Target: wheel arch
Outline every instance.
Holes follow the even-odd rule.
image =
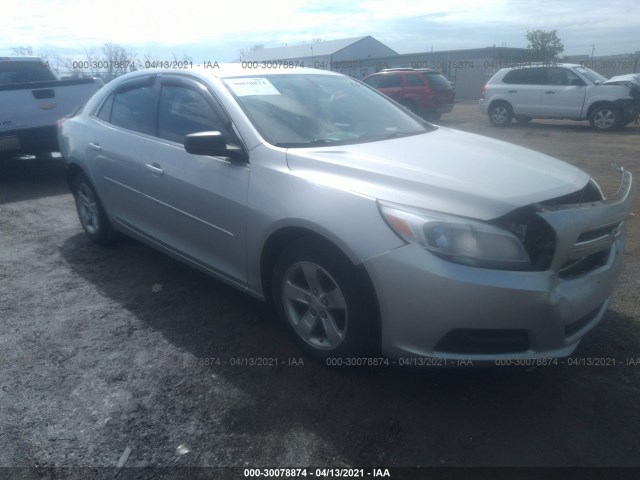
[[[70,163],[67,168],[66,177],[67,183],[70,189],[73,193],[73,185],[75,180],[79,174],[84,173],[86,176],[86,172],[76,163]]]
[[[511,110],[514,115],[515,115],[515,111],[513,105],[507,99],[503,98],[497,98],[495,99],[494,99],[489,103],[487,111],[490,112],[493,107],[498,104],[506,104]]]
[[[616,108],[620,108],[616,103],[616,102],[609,100],[600,100],[593,102],[588,108],[586,118],[589,120],[594,110],[602,106],[607,106]]]
[[[371,324],[372,329],[368,336],[371,346],[377,350],[381,349],[381,325],[379,301],[372,281],[365,267],[360,263],[356,262],[352,252],[347,252],[326,236],[309,228],[296,226],[287,226],[272,232],[263,246],[260,258],[260,277],[264,300],[273,306],[272,290],[272,276],[278,258],[287,247],[301,241],[330,251],[352,266],[357,277],[357,281],[361,283],[366,294],[372,303],[372,312],[373,316]]]

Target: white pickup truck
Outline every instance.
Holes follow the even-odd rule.
[[[59,80],[46,62],[37,57],[0,57],[0,157],[21,154],[37,154],[58,151],[56,128],[57,120],[69,114],[78,107],[82,105],[97,91],[104,85],[100,78],[88,78]]]

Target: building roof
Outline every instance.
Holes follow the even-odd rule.
[[[279,59],[277,60],[324,56],[330,56],[365,39],[370,38],[384,47],[388,49],[385,45],[370,36],[360,36],[348,38],[316,42],[287,46],[271,48],[261,48],[247,54],[243,58],[244,61],[261,61]]]

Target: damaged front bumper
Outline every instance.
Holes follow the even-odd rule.
[[[431,254],[417,244],[410,244],[368,260],[365,264],[378,294],[381,317],[383,353],[396,358],[423,356],[451,360],[488,361],[566,356],[572,353],[580,341],[602,318],[607,309],[616,282],[621,271],[624,245],[624,221],[633,206],[635,190],[631,174],[623,171],[622,184],[615,199],[578,204],[545,206],[537,205],[538,215],[552,227],[556,237],[554,252],[549,267],[542,271],[509,271],[485,269],[455,264]]]

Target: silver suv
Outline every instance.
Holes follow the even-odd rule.
[[[637,119],[640,112],[640,75],[634,74],[615,77],[609,80],[591,69],[575,64],[535,65],[501,69],[484,86],[479,104],[483,113],[487,113],[492,124],[499,126],[508,125],[514,117],[518,122],[525,123],[534,118],[555,119],[588,120],[595,129],[603,131],[615,130]]]

